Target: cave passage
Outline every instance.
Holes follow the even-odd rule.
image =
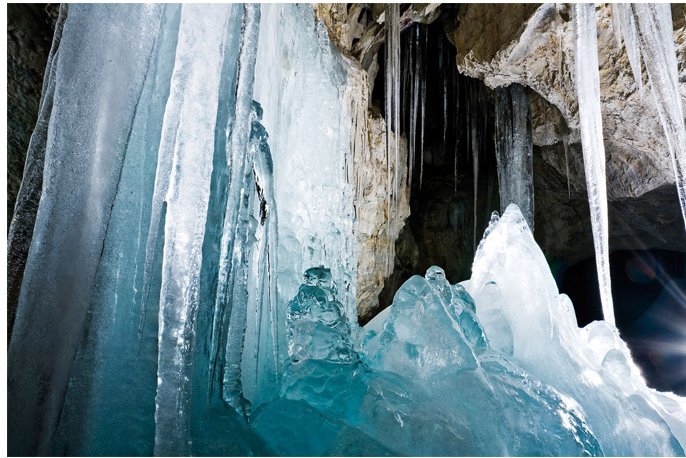
[[[401,33],[401,133],[408,143],[414,141],[414,157],[410,204],[411,213],[396,243],[396,255],[393,274],[387,280],[379,297],[379,309],[360,317],[360,325],[366,323],[379,311],[389,306],[397,289],[411,276],[434,265],[443,266],[447,278],[453,283],[469,277],[475,250],[490,219],[491,213],[500,208],[494,136],[494,93],[480,81],[459,74],[456,67],[454,46],[447,38],[441,18],[429,25],[414,24]],[[379,56],[380,68],[375,81],[372,97],[373,108],[384,114],[384,58],[382,49]],[[425,90],[424,106],[419,102],[413,111],[412,104],[412,84],[419,84],[419,101]],[[474,194],[475,158],[478,165],[476,212]],[[418,63],[421,70],[416,82],[412,68]]]

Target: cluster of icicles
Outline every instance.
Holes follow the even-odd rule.
[[[670,4],[612,4],[613,28],[619,45],[624,42],[632,71],[638,86],[642,87],[641,58],[643,60],[671,156],[681,209],[686,227],[686,131],[678,84],[678,70],[674,42]],[[578,98],[582,149],[598,275],[604,320],[615,323],[609,269],[608,212],[600,94],[595,4],[574,4],[573,18],[575,57],[575,80]],[[514,122],[527,117],[526,108],[518,107],[513,99],[511,116],[506,117],[511,124],[496,120],[499,138],[496,147],[501,204],[504,209],[509,203],[517,203],[533,229],[533,169],[531,136],[526,134],[526,122]],[[395,132],[394,140],[387,136],[389,219],[393,218],[392,204],[398,193],[398,177],[391,175],[391,163],[398,160],[398,151],[400,91],[400,48],[399,5],[393,4],[386,7],[386,118],[389,130]],[[421,81],[422,52],[419,35],[411,42],[417,68],[410,68],[412,81],[409,87],[410,122],[409,131],[409,169],[408,178],[411,188],[415,159],[415,137],[420,134],[419,184],[423,181],[424,126],[426,83]],[[471,123],[470,147],[473,157],[475,226],[479,165],[479,139],[475,127],[476,123]],[[444,121],[447,101],[444,90]],[[565,151],[567,156],[567,141],[564,137]],[[418,107],[420,120],[417,127]],[[444,122],[444,137],[447,126]]]

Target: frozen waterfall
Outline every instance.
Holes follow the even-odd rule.
[[[241,429],[252,408],[278,395],[279,369],[286,355],[285,322],[279,319],[279,306],[296,292],[303,266],[327,264],[342,284],[341,299],[345,313],[356,326],[352,241],[352,190],[344,171],[350,160],[351,117],[339,103],[348,77],[310,6],[71,5],[46,84],[52,98],[45,150],[44,185],[22,287],[17,317],[8,357],[13,370],[9,378],[11,454],[243,454],[260,448],[248,433],[234,439],[222,439],[217,431]],[[301,112],[282,110],[295,105]]]

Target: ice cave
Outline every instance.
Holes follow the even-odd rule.
[[[13,456],[685,456],[686,445],[686,5],[682,4],[261,4],[16,4],[8,6],[7,453]]]

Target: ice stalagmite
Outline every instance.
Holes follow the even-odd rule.
[[[674,40],[670,4],[632,4],[633,15],[638,27],[641,53],[648,75],[652,92],[655,98],[658,113],[664,130],[671,156],[677,189],[684,222],[686,228],[686,129],[681,94],[679,90],[678,68]]]
[[[575,52],[575,77],[578,99],[582,148],[594,243],[596,264],[604,319],[614,325],[614,314],[609,265],[608,212],[605,167],[605,154],[602,129],[602,119],[600,103],[600,91],[595,14],[595,6],[591,4],[576,4],[574,10]]]
[[[567,406],[574,406],[583,413],[583,423],[594,435],[600,447],[591,453],[609,456],[643,455],[648,456],[684,456],[680,433],[686,424],[685,399],[674,395],[657,396],[657,392],[648,388],[626,345],[615,326],[605,321],[595,321],[582,328],[578,327],[572,303],[566,295],[560,294],[543,252],[537,245],[521,213],[515,205],[510,205],[501,217],[494,215],[475,256],[471,279],[464,284],[475,301],[476,314],[493,348],[509,356],[531,376],[553,386]],[[673,416],[667,410],[678,414]]]
[[[528,95],[525,88],[516,84],[497,90],[496,109],[496,157],[498,165],[498,176],[500,193],[501,211],[505,210],[510,203],[516,203],[524,214],[528,224],[533,230],[534,222],[533,151],[531,116]]]
[[[50,454],[48,445],[60,412],[70,372],[80,338],[83,334],[87,312],[121,171],[132,122],[151,61],[151,54],[160,25],[162,6],[118,6],[73,5],[69,9],[58,52],[50,63],[55,72],[53,104],[46,143],[42,193],[20,294],[18,311],[8,354],[9,375],[8,382],[8,414],[14,419],[9,425],[10,455]]]

